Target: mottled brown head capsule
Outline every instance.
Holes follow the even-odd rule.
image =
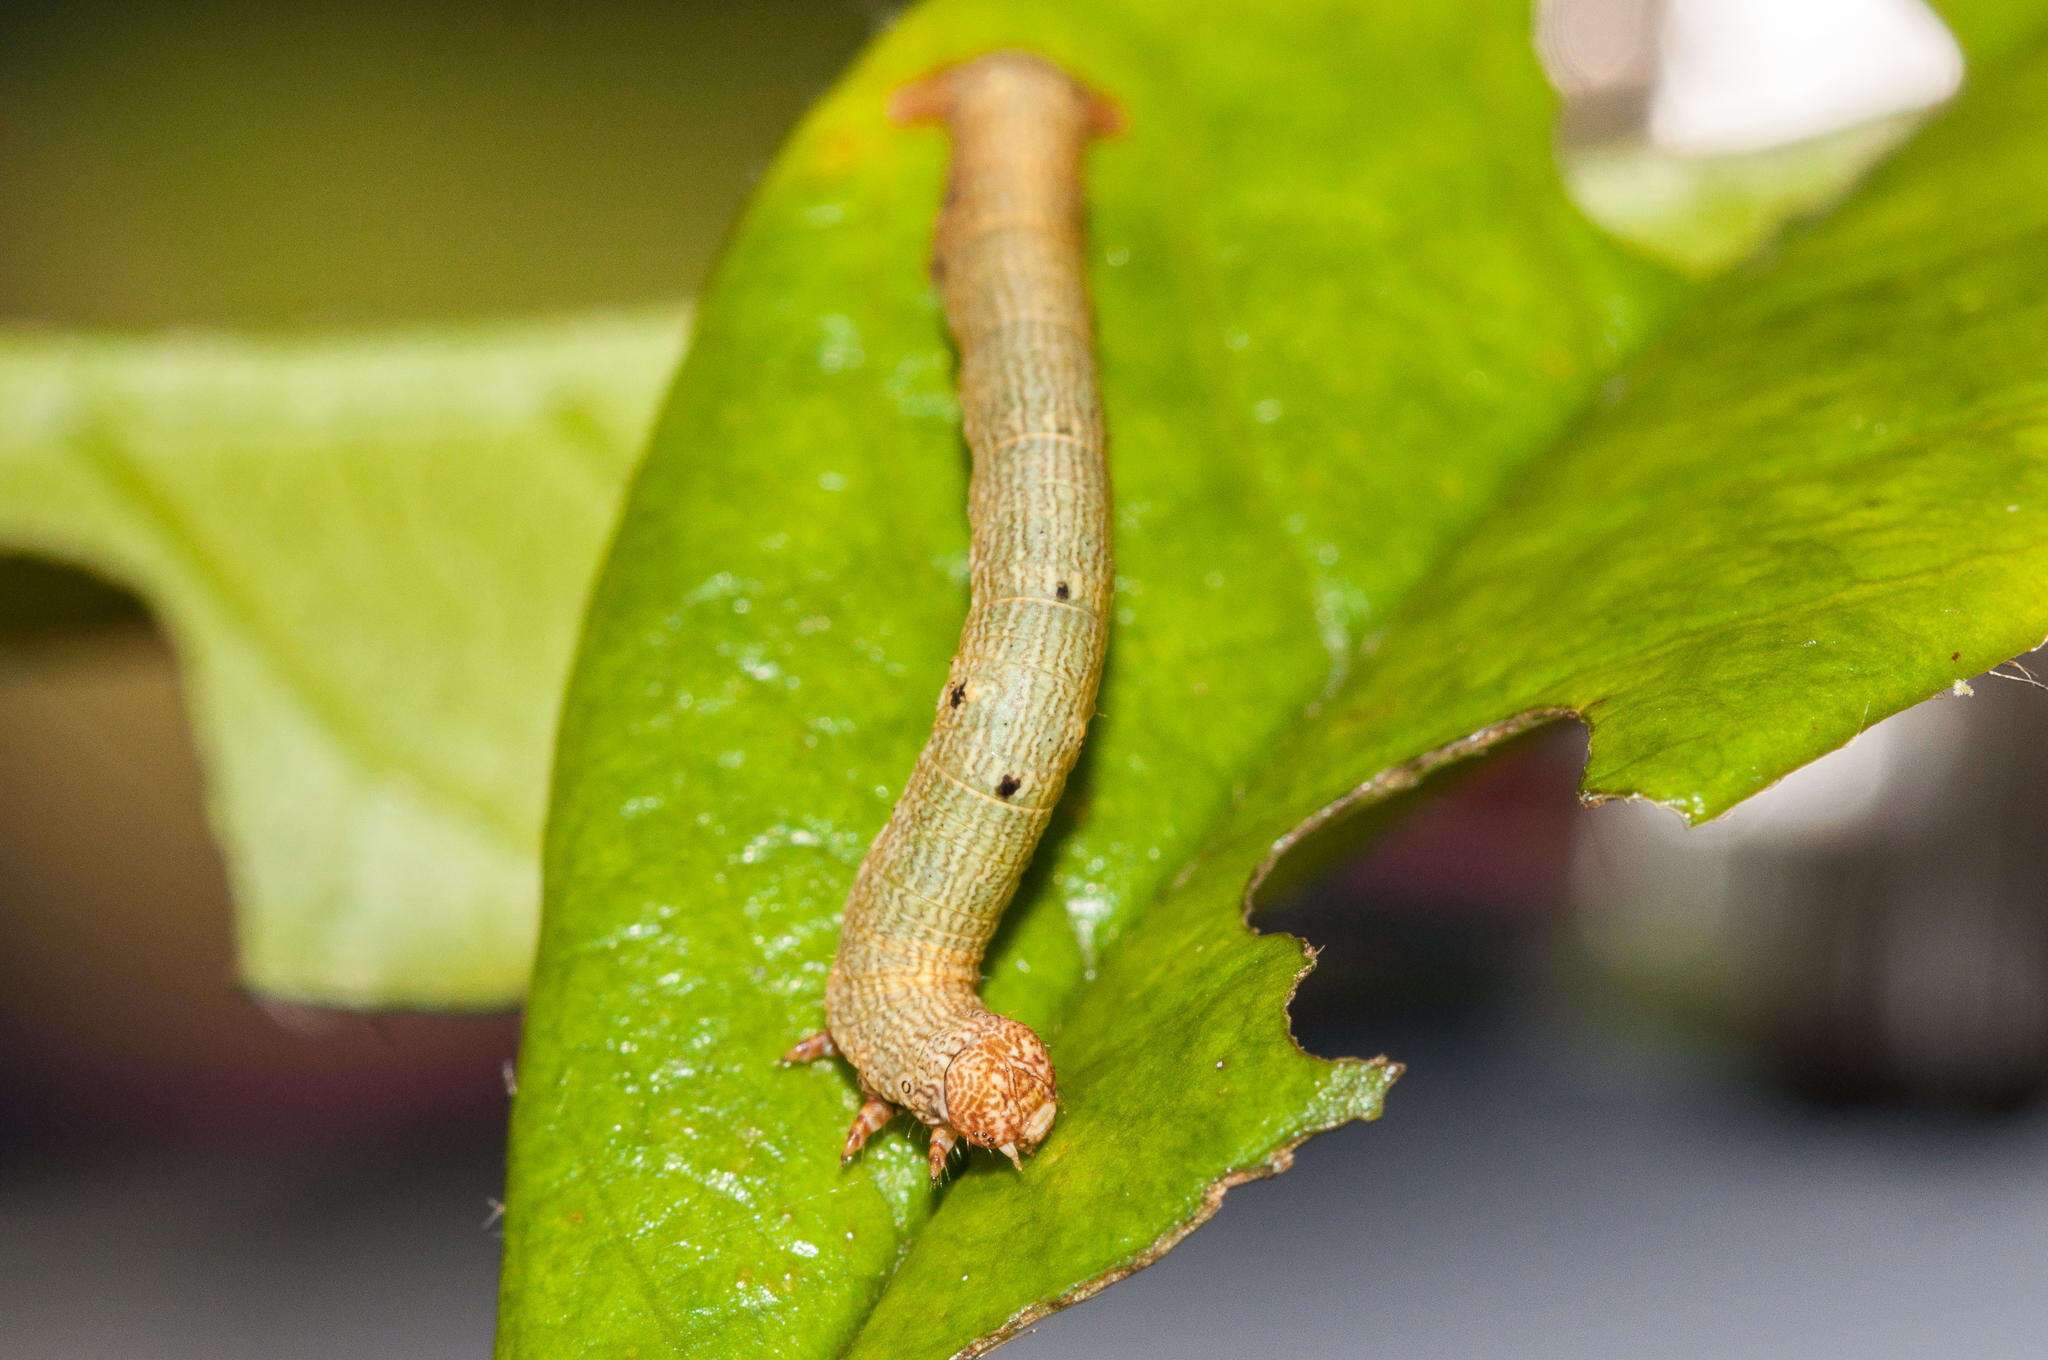
[[[941,118],[953,134],[949,188],[935,228],[933,265],[956,346],[964,433],[974,458],[969,490],[970,603],[958,653],[936,706],[935,726],[897,805],[857,872],[825,996],[829,1037],[799,1044],[792,1058],[840,1052],[854,1065],[867,1098],[845,1145],[848,1157],[901,1106],[933,1128],[929,1165],[936,1178],[957,1140],[1001,1151],[1014,1162],[1045,1139],[1057,1112],[1054,1072],[1045,1047],[1026,1025],[989,1013],[978,998],[979,963],[1060,795],[1093,711],[1104,657],[1112,581],[1109,488],[1085,277],[1081,160],[1089,140],[1121,124],[1114,107],[1041,56],[1000,51],[938,73],[903,89],[890,108],[899,119]]]
[[[1049,1130],[1056,1113],[1055,1077],[1050,1057],[1037,1035],[1029,1027],[1005,1017],[991,1016],[996,1023],[951,1061],[944,1080],[945,1102],[949,1125],[965,1140],[980,1147],[1002,1149],[1012,1156],[1033,1151]]]

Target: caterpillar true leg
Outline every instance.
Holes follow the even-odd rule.
[[[850,896],[826,996],[829,1041],[854,1064],[868,1100],[847,1146],[857,1150],[875,1108],[901,1104],[934,1129],[929,1162],[935,1180],[956,1140],[1000,1150],[1017,1164],[1049,1132],[1058,1106],[1053,1064],[1040,1038],[1022,1023],[987,1012],[977,995],[980,959],[1061,793],[1093,711],[1106,643],[1111,588],[1109,489],[1085,280],[1081,160],[1088,141],[1120,125],[1113,107],[1040,56],[1001,51],[940,72],[901,91],[891,105],[896,117],[942,119],[953,135],[949,190],[936,225],[933,264],[958,352],[964,432],[974,458],[969,500],[971,602],[958,653],[938,697],[934,729],[888,822],[863,861]],[[812,1039],[791,1054],[827,1052]]]
[[[779,1062],[785,1065],[796,1065],[808,1063],[823,1058],[837,1056],[838,1050],[829,1031],[818,1031],[804,1038],[782,1055]]]
[[[942,1177],[948,1157],[957,1143],[957,1135],[948,1127],[941,1125],[933,1128],[928,1152],[929,1171],[932,1180],[937,1181]]]
[[[858,1111],[844,1143],[840,1159],[843,1164],[850,1161],[864,1146],[870,1137],[894,1117],[897,1108],[889,1102],[868,1095]]]

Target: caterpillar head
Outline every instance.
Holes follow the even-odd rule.
[[[1056,1114],[1057,1096],[1053,1066],[1043,1043],[1029,1027],[1005,1017],[990,1015],[974,1040],[953,1058],[945,1073],[946,1118],[953,1129],[970,1143],[1002,1151],[1014,1162],[1037,1147],[1049,1130]]]

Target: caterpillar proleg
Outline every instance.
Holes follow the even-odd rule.
[[[1057,1109],[1055,1074],[1043,1042],[1024,1024],[989,1012],[978,997],[981,957],[1059,798],[1092,714],[1104,656],[1112,582],[1108,477],[1085,278],[1081,161],[1088,141],[1119,126],[1116,109],[1041,56],[999,51],[947,69],[899,91],[890,108],[897,121],[943,120],[953,139],[948,191],[936,223],[932,266],[958,352],[958,386],[973,466],[969,492],[971,600],[958,651],[938,699],[934,729],[891,816],[857,871],[826,993],[827,1028],[786,1053],[788,1063],[842,1053],[856,1069],[866,1099],[843,1146],[846,1161],[902,1106],[931,1128],[930,1171],[937,1180],[956,1141],[999,1150],[1016,1165],[1047,1136]]]

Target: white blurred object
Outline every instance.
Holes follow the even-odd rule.
[[[1705,155],[1751,151],[1812,137],[1873,119],[1927,108],[1949,97],[1962,81],[1963,55],[1941,21],[1920,0],[1666,0],[1661,39],[1661,64],[1650,104],[1649,133],[1656,145],[1684,154]]]
[[[1538,0],[1536,26],[1537,50],[1555,88],[1568,99],[1578,99],[1622,88],[1645,87],[1656,77],[1658,9],[1653,0]]]

